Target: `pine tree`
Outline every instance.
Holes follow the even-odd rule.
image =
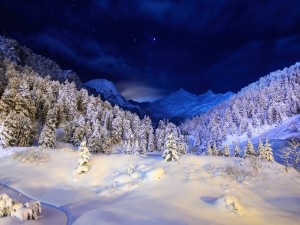
[[[89,160],[90,154],[89,150],[86,145],[86,141],[85,140],[80,143],[79,154],[81,157],[78,161],[78,166],[76,170],[77,173],[79,174],[88,172],[90,168],[89,167],[87,164]]]
[[[256,155],[253,145],[250,139],[249,138],[244,152],[244,158],[251,157],[255,157]]]
[[[53,148],[55,147],[56,135],[56,126],[57,124],[56,109],[53,109],[48,112],[48,113],[45,125],[44,126],[39,138],[39,145],[43,147]]]
[[[150,153],[151,152],[155,151],[155,142],[154,138],[153,129],[151,129],[150,133],[149,131],[148,144],[147,149]]]
[[[206,155],[212,156],[213,154],[213,153],[210,143],[207,143],[207,146]]]
[[[225,157],[229,157],[230,155],[230,153],[228,145],[225,145],[223,150],[223,154]]]
[[[260,158],[266,158],[265,151],[265,149],[261,140],[260,138],[259,141],[257,152],[257,156]]]
[[[186,154],[188,147],[184,139],[184,136],[182,135],[180,135],[179,139],[177,144],[179,153],[182,154]]]
[[[97,121],[96,120],[93,126],[93,131],[91,135],[88,139],[88,144],[89,150],[90,148],[92,152],[96,152],[96,153],[101,151],[102,147],[101,141],[102,142],[101,138],[100,123]]]
[[[235,145],[234,153],[234,157],[241,157],[241,155],[240,148],[238,144]]]
[[[274,161],[273,152],[272,147],[271,149],[271,144],[269,142],[268,138],[266,138],[264,148],[264,154],[265,156],[263,157],[269,161]]]
[[[164,161],[177,161],[179,160],[179,156],[178,155],[176,142],[173,136],[173,133],[170,133],[168,136],[167,140],[165,144],[165,149],[163,153],[162,158],[166,160]]]
[[[217,156],[219,152],[217,148],[217,145],[215,141],[212,148],[212,154],[213,156]]]

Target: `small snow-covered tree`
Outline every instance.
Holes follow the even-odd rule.
[[[230,153],[228,145],[225,145],[223,151],[223,156],[228,157],[230,156]]]
[[[250,139],[248,139],[247,145],[246,145],[244,153],[244,158],[251,157],[257,156],[256,155],[256,154],[252,143]]]
[[[187,145],[184,139],[184,136],[182,135],[180,135],[178,141],[178,145],[177,143],[178,147],[178,150],[180,154],[186,154],[188,146]]]
[[[279,151],[279,155],[281,159],[283,162],[283,164],[285,167],[286,172],[288,172],[288,168],[292,166],[292,163],[290,162],[292,157],[292,149],[288,147],[281,147],[281,149]]]
[[[217,146],[215,141],[212,148],[212,155],[214,156],[218,155],[218,151]]]
[[[153,129],[149,132],[148,140],[148,144],[147,149],[149,152],[153,152],[155,149],[155,142],[154,138]]]
[[[175,140],[173,136],[173,133],[170,133],[167,138],[167,140],[165,144],[165,149],[163,153],[162,158],[166,160],[164,161],[178,161],[179,159],[178,153],[177,150],[177,145]]]
[[[79,150],[79,154],[81,157],[78,161],[78,166],[76,170],[77,173],[79,174],[88,172],[90,168],[89,167],[87,164],[89,160],[90,154],[89,150],[86,145],[86,141],[85,140],[81,142]]]
[[[241,152],[240,147],[237,142],[234,149],[234,157],[241,157]]]
[[[135,169],[135,167],[132,161],[131,161],[128,168],[128,174],[131,176]]]
[[[260,158],[266,158],[264,145],[263,144],[260,138],[259,141],[259,142],[257,150],[257,156]]]
[[[272,147],[271,149],[271,144],[269,142],[268,138],[266,138],[264,148],[264,158],[268,160],[269,161],[274,161],[273,152]]]
[[[291,138],[288,143],[288,144],[292,151],[292,155],[293,167],[296,169],[298,169],[300,161],[300,148],[299,150],[300,145],[300,141],[294,138]]]
[[[213,154],[212,149],[210,143],[207,143],[207,146],[206,155],[212,156]]]

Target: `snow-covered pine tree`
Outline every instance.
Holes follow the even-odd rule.
[[[150,153],[151,152],[155,151],[155,142],[154,138],[153,127],[149,133],[148,140],[148,144],[147,149]]]
[[[185,141],[185,139],[183,135],[180,135],[177,143],[179,153],[182,154],[186,154],[187,152],[188,147]]]
[[[224,145],[223,154],[223,156],[228,157],[230,156],[230,153],[228,145]]]
[[[145,155],[147,150],[147,145],[148,145],[147,141],[146,136],[145,126],[141,124],[141,126],[139,130],[139,145],[140,149],[139,154]]]
[[[46,122],[43,128],[38,141],[39,145],[43,147],[53,148],[55,147],[56,135],[57,117],[57,111],[55,107],[54,109],[50,110],[47,115]]]
[[[246,158],[251,157],[255,157],[256,155],[253,145],[250,139],[249,138],[247,144],[245,148],[244,155],[243,157]]]
[[[288,143],[289,147],[291,150],[291,155],[293,167],[297,170],[299,168],[300,160],[300,151],[299,147],[300,145],[300,141],[298,139],[292,138],[291,138]]]
[[[167,140],[165,144],[165,149],[163,153],[162,158],[166,161],[178,161],[179,159],[178,153],[177,150],[177,145],[175,140],[173,136],[173,133],[170,133],[168,136]]]
[[[259,139],[259,142],[257,150],[257,155],[258,157],[264,159],[262,158],[266,158],[265,149],[261,139]]]
[[[0,118],[0,147],[3,148],[9,147],[12,146],[17,146],[18,142],[18,132],[16,132],[19,128],[19,121],[16,120],[16,118],[18,114],[14,111],[13,111],[6,116],[6,114],[1,113]]]
[[[87,164],[89,160],[90,154],[89,150],[86,145],[86,141],[85,140],[80,143],[79,154],[81,157],[78,161],[78,166],[76,170],[77,173],[79,174],[88,172],[90,168],[89,167]]]
[[[212,155],[215,156],[219,155],[219,150],[217,149],[217,145],[215,141],[213,144],[212,151]]]
[[[267,138],[265,139],[264,152],[264,159],[267,159],[269,161],[274,161],[273,152],[272,147],[271,149],[271,144],[269,143],[269,139]]]
[[[279,151],[279,155],[281,159],[283,162],[283,164],[285,167],[286,172],[288,172],[288,168],[292,166],[291,159],[292,161],[292,149],[289,147],[281,147]]]
[[[76,120],[75,118],[74,125],[75,125],[71,140],[74,145],[75,146],[79,146],[80,144],[83,140],[86,134],[87,127],[85,119],[86,118],[82,115],[80,115]]]
[[[119,144],[121,142],[122,138],[122,120],[120,116],[117,116],[117,117],[113,119],[112,123],[111,132],[112,143],[115,144]]]
[[[88,146],[91,151],[97,153],[101,151],[102,149],[102,142],[101,137],[100,122],[97,120],[95,120],[93,126],[93,130],[91,135],[88,139]]]
[[[105,153],[109,153],[111,150],[112,143],[111,140],[109,133],[105,127],[101,126],[100,130],[101,132],[101,152]]]
[[[211,149],[211,144],[209,143],[207,143],[206,155],[212,156],[213,154],[212,147]]]
[[[234,157],[241,157],[241,151],[239,146],[237,142],[234,149]]]

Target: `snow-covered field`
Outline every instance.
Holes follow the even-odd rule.
[[[108,155],[92,155],[89,163],[90,169],[88,173],[79,175],[74,173],[79,157],[78,152],[68,148],[43,150],[49,154],[49,161],[40,165],[33,165],[16,161],[6,154],[0,158],[0,181],[30,197],[57,207],[68,215],[68,224],[83,225],[132,224],[168,224],[173,225],[196,224],[299,224],[300,218],[300,174],[292,169],[286,174],[283,166],[274,162],[257,162],[259,167],[258,172],[253,168],[254,163],[243,159],[235,158],[200,156],[189,155],[181,156],[179,163],[163,161],[160,155],[154,154],[146,156],[140,156],[116,154]],[[0,224],[21,224],[18,220],[13,218],[0,218]],[[22,224],[52,224],[46,221],[46,215],[38,221],[27,221]],[[136,167],[131,176],[127,173],[131,161]],[[62,217],[61,221],[57,225],[66,224],[66,220]],[[51,216],[55,217],[55,211]]]

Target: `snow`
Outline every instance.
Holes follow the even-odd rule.
[[[78,152],[66,147],[62,149],[45,149],[50,156],[50,160],[41,165],[35,165],[20,163],[3,154],[0,160],[0,182],[18,190],[30,197],[57,207],[68,215],[69,220],[68,224],[84,225],[89,224],[173,224],[288,224],[298,224],[300,219],[300,174],[292,169],[287,174],[283,166],[274,162],[259,161],[260,167],[258,175],[253,169],[250,160],[235,158],[208,156],[182,155],[179,162],[165,162],[160,155],[154,154],[143,156],[115,154],[107,155],[91,155],[89,163],[90,169],[88,173],[79,175],[72,172],[77,167]],[[43,211],[44,218],[39,219],[38,224],[50,224],[42,222],[47,219],[55,219],[55,213],[50,216]],[[0,225],[19,224],[15,219],[13,223],[5,219],[0,219]],[[135,165],[135,170],[130,177],[127,171],[131,161]],[[240,213],[234,213],[239,206]],[[64,222],[52,224],[66,224]]]
[[[277,126],[271,126],[267,125],[262,128],[260,133],[254,133],[252,138],[250,139],[253,144],[256,150],[260,139],[264,142],[266,137],[270,138],[270,143],[274,153],[274,158],[277,162],[281,163],[282,161],[279,156],[279,151],[282,146],[288,146],[288,140],[291,138],[300,136],[300,115],[295,115],[295,116],[285,119],[281,125]],[[225,144],[231,145],[231,154],[233,154],[234,146],[233,142],[238,142],[241,148],[241,152],[243,152],[245,148],[248,138],[246,134],[240,136],[228,136]]]

